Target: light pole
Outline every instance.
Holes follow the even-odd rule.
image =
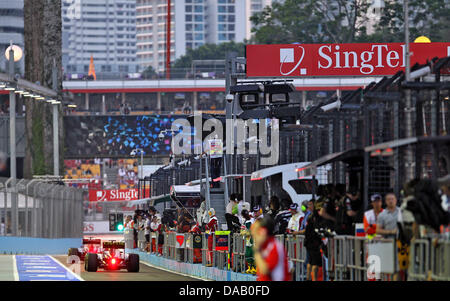
[[[47,101],[52,105],[53,128],[53,145],[54,153],[53,157],[54,161],[54,174],[55,176],[59,176],[59,126],[58,128],[59,110],[58,105],[62,103],[60,101],[52,100]]]
[[[408,0],[404,0],[403,4],[404,16],[405,43],[405,81],[408,82],[411,80],[410,69],[410,54],[409,31],[409,15]],[[411,90],[407,88],[405,91],[405,105],[406,137],[411,138],[413,135],[412,115],[414,108],[412,107],[411,94]],[[408,146],[405,151],[406,161],[406,180],[409,181],[414,178],[413,153],[412,147]]]
[[[175,170],[175,156],[174,141],[174,137],[175,131],[171,129],[169,130],[162,130],[158,136],[159,140],[162,141],[165,137],[166,134],[170,132],[171,134],[172,139],[171,140],[171,144],[172,156],[171,154],[172,162],[171,162],[173,169],[173,185],[175,186],[176,179]]]
[[[16,189],[17,168],[16,165],[16,111],[15,90],[14,86],[9,89],[9,100],[10,122],[10,176],[12,179],[13,192],[12,195],[12,207],[13,211],[11,216],[12,228],[12,235],[15,236],[18,234],[18,209]],[[13,45],[11,40],[10,46],[6,49],[5,56],[9,63],[9,71],[10,81],[14,83],[14,63],[19,61],[22,57],[23,53],[21,48],[16,45]]]

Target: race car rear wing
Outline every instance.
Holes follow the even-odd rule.
[[[106,249],[125,249],[125,242],[108,241],[104,241],[106,242],[103,242],[103,248]]]
[[[101,239],[94,239],[91,238],[87,239],[83,239],[83,245],[91,244],[100,245],[101,245]]]

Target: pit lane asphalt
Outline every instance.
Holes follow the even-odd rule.
[[[156,268],[151,267],[142,263],[140,265],[140,271],[136,273],[129,273],[126,269],[122,270],[112,271],[105,271],[102,269],[100,269],[96,272],[88,272],[84,270],[84,262],[80,262],[81,279],[88,281],[200,281],[200,279],[190,277],[170,272]],[[67,263],[67,256],[52,256],[57,260],[63,264],[67,267],[69,267],[72,265]]]

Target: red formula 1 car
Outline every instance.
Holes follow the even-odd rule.
[[[125,253],[125,242],[109,241],[103,241],[103,248],[99,249],[97,253],[88,253],[85,258],[84,262],[85,266],[85,270],[89,272],[96,272],[98,268],[102,268],[106,270],[114,270],[127,269],[128,272],[139,272],[139,255],[130,253],[129,255]]]
[[[85,259],[86,254],[91,253],[96,253],[100,252],[101,248],[101,239],[96,239],[92,237],[87,238],[89,239],[83,239],[83,247],[79,248],[70,248],[68,252],[68,256],[78,256],[78,257],[80,261],[84,261]]]

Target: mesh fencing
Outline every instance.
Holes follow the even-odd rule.
[[[4,230],[1,234],[7,236],[51,238],[70,238],[81,237],[83,232],[83,198],[84,190],[60,185],[47,183],[39,180],[25,180],[27,179],[16,180],[16,184],[12,179],[0,178],[0,215],[2,224],[4,224]]]

